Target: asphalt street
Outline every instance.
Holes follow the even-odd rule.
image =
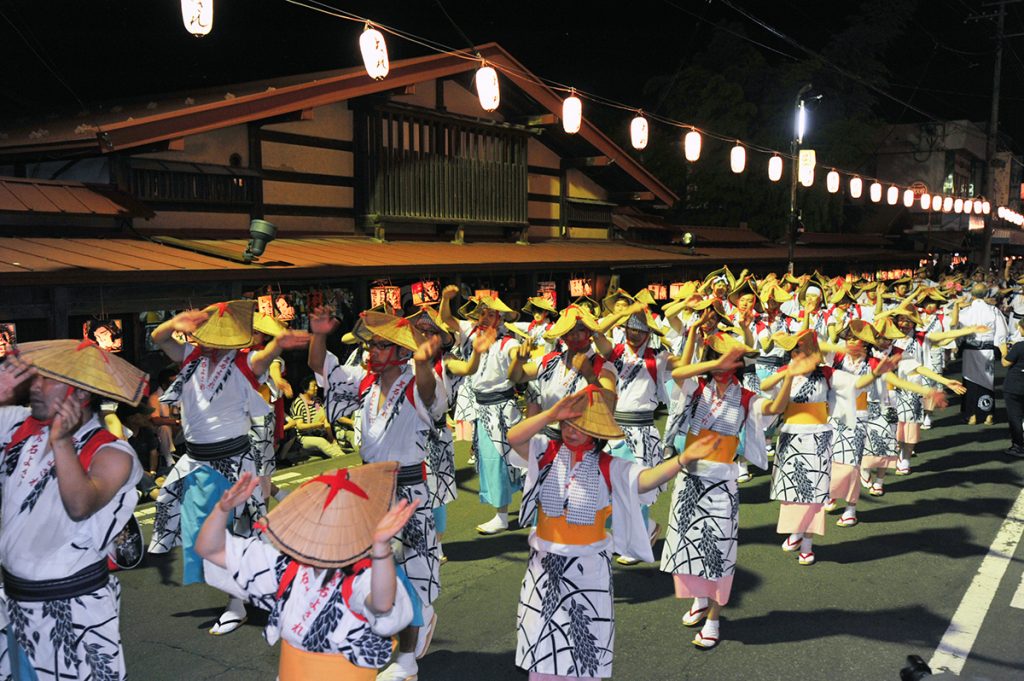
[[[1024,679],[1024,548],[1015,542],[1010,554],[1004,546],[989,557],[1006,565],[1004,574],[975,577],[1023,487],[1024,461],[1003,456],[1007,441],[1006,424],[967,427],[954,406],[936,415],[933,428],[925,432],[910,477],[890,477],[885,497],[862,497],[857,527],[836,528],[833,515],[824,538],[816,543],[817,565],[801,568],[794,554],[782,552],[775,528],[779,506],[768,499],[769,477],[764,471],[741,487],[741,526],[738,564],[732,599],[722,614],[721,645],[706,652],[689,643],[695,632],[679,622],[690,603],[673,598],[671,578],[652,564],[615,568],[616,631],[614,680],[740,679],[750,680],[813,679],[881,681],[896,678],[909,653],[931,660],[954,615],[980,617],[981,625],[959,677],[979,681]],[[493,513],[478,502],[476,473],[467,462],[468,446],[456,446],[460,498],[449,507],[449,530],[443,548],[450,560],[442,569],[442,595],[436,604],[439,622],[430,653],[420,662],[420,681],[466,679],[525,681],[526,675],[514,666],[516,606],[527,554],[525,529],[490,537],[479,537],[473,528]],[[206,633],[227,599],[206,585],[181,586],[179,553],[162,557],[148,556],[141,567],[123,574],[122,631],[130,675],[137,680],[208,679],[249,681],[275,678],[277,650],[266,645],[260,633],[266,616],[254,611],[246,625],[225,638]],[[316,461],[278,472],[278,483],[287,488],[339,463]],[[961,607],[963,595],[980,584],[994,592],[989,604],[972,597]],[[651,514],[665,526],[670,494],[661,497]],[[151,505],[137,511],[146,534],[152,526]]]

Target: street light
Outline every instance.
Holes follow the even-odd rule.
[[[791,141],[791,157],[793,161],[791,171],[791,184],[789,222],[787,235],[788,249],[788,270],[791,275],[794,271],[795,243],[798,221],[796,200],[798,176],[798,150],[806,130],[806,114],[803,97],[813,86],[809,83],[801,87],[795,99],[796,115],[796,123],[793,137]]]

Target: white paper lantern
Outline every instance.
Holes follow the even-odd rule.
[[[875,181],[870,185],[869,192],[870,200],[875,203],[879,202],[882,197],[882,186],[879,182]]]
[[[207,35],[211,31],[213,23],[213,0],[181,0],[181,9],[183,22],[186,28],[193,36],[200,37]]]
[[[895,185],[891,185],[887,191],[887,201],[888,205],[896,205],[899,199],[899,189]]]
[[[855,176],[851,178],[849,185],[849,193],[852,198],[856,199],[861,197],[863,189],[863,182],[859,177]]]
[[[768,167],[768,175],[771,182],[778,182],[781,178],[783,170],[783,163],[782,158],[777,155],[773,155],[769,160]]]
[[[989,202],[988,200],[984,200],[983,202],[982,200],[982,213],[986,215],[990,214],[991,207]]]
[[[949,196],[945,196],[942,201],[942,211],[947,213],[952,211],[953,203],[953,199]]]
[[[997,208],[997,217],[1001,219],[1005,217],[1006,209],[1001,206]]]
[[[496,110],[499,106],[500,98],[498,76],[496,71],[492,66],[483,65],[476,73],[475,79],[479,100],[482,108],[486,111],[491,112]]]
[[[923,192],[920,198],[920,205],[922,210],[926,210],[930,209],[931,203],[931,196],[927,192]]]
[[[575,134],[580,130],[582,122],[582,103],[573,90],[570,95],[563,101],[562,110],[562,121],[564,132],[571,134]]]
[[[982,214],[983,208],[983,201],[980,199],[975,199],[973,209],[974,207],[974,213],[978,215]]]
[[[800,184],[805,187],[812,187],[814,180],[814,167],[805,167],[798,170],[799,177],[798,178]]]
[[[827,192],[834,194],[838,192],[840,184],[840,177],[838,171],[832,170],[827,174],[826,181]]]
[[[942,196],[938,195],[933,195],[931,198],[931,210],[937,212],[941,210],[943,201]]]
[[[638,114],[631,122],[630,129],[631,143],[634,149],[638,150],[642,150],[647,146],[649,137],[649,125],[647,120],[643,116]]]
[[[695,130],[692,130],[684,136],[684,154],[687,161],[694,162],[699,159],[701,150],[701,138],[700,133]]]
[[[914,192],[910,189],[906,189],[903,193],[903,203],[905,207],[910,208],[914,205]]]
[[[381,80],[386,77],[389,71],[389,64],[387,48],[383,34],[367,23],[359,39],[360,48],[365,68],[369,76],[375,80]]]
[[[744,171],[746,162],[746,154],[745,147],[744,147],[738,143],[731,149],[730,156],[730,166],[733,173],[738,174],[742,173]]]
[[[956,198],[953,203],[953,212],[960,215],[963,211],[963,200],[960,198]]]
[[[974,205],[974,201],[969,198],[964,200],[964,204],[963,209],[964,214],[968,214],[972,212]]]

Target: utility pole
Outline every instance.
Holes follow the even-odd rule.
[[[791,175],[790,207],[787,234],[788,256],[788,270],[789,274],[794,274],[795,243],[798,227],[797,204],[797,190],[799,163],[799,147],[802,142],[799,126],[799,118],[803,95],[811,89],[812,85],[808,83],[799,90],[795,102],[795,109],[798,118],[794,125],[794,130],[790,148],[792,160]]]
[[[1006,0],[999,0],[996,18],[996,45],[990,116],[987,132],[985,174],[985,198],[994,204],[995,181],[993,168],[997,147],[1001,68],[1003,48]],[[981,266],[984,272],[988,272],[991,264],[991,252],[994,224],[996,217],[994,205],[993,211],[983,218],[985,222],[983,233],[982,259]],[[984,6],[990,6],[997,3],[990,3]]]

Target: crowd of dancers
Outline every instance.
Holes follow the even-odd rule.
[[[801,567],[817,563],[814,540],[825,533],[828,514],[842,508],[835,525],[854,527],[861,490],[882,497],[888,474],[909,475],[916,446],[933,410],[946,406],[946,389],[963,396],[965,424],[993,423],[993,353],[1019,337],[1024,305],[1006,266],[1003,280],[926,272],[884,282],[855,277],[733,275],[727,267],[679,287],[670,301],[659,306],[649,292],[614,291],[599,302],[584,297],[558,311],[545,296],[527,299],[526,319],[495,296],[458,301],[459,288],[445,287],[439,305],[420,307],[407,316],[385,309],[366,310],[343,340],[352,352],[340,358],[326,348],[340,325],[329,307],[313,312],[308,331],[292,330],[240,299],[180,313],[153,330],[152,341],[179,367],[158,402],[178,407],[185,451],[159,488],[150,553],[165,553],[181,545],[184,584],[206,582],[230,598],[210,633],[226,635],[245,623],[248,607],[267,609],[266,642],[281,642],[279,678],[414,681],[436,625],[447,505],[456,498],[454,436],[470,439],[482,503],[493,507],[495,516],[475,529],[484,536],[512,530],[509,509],[518,503],[518,526],[529,528],[529,553],[516,616],[516,664],[538,681],[611,677],[614,642],[612,565],[648,562],[665,525],[660,565],[687,606],[681,624],[698,628],[692,644],[707,649],[723,641],[720,616],[730,597],[737,556],[740,486],[758,469],[772,472],[770,498],[779,502],[778,531]],[[118,626],[120,588],[106,568],[111,540],[130,519],[145,462],[103,425],[101,405],[107,399],[138,405],[148,383],[141,371],[87,341],[44,341],[17,346],[0,368],[0,541],[5,607],[0,608],[0,677],[19,679],[122,679],[127,674]],[[324,396],[326,425],[351,424],[363,465],[319,475],[288,495],[270,484],[283,417],[281,353],[302,350]],[[954,347],[963,358],[963,383],[943,375]],[[654,518],[649,508],[672,487],[668,517]],[[1018,418],[1009,452],[1024,454]]]

